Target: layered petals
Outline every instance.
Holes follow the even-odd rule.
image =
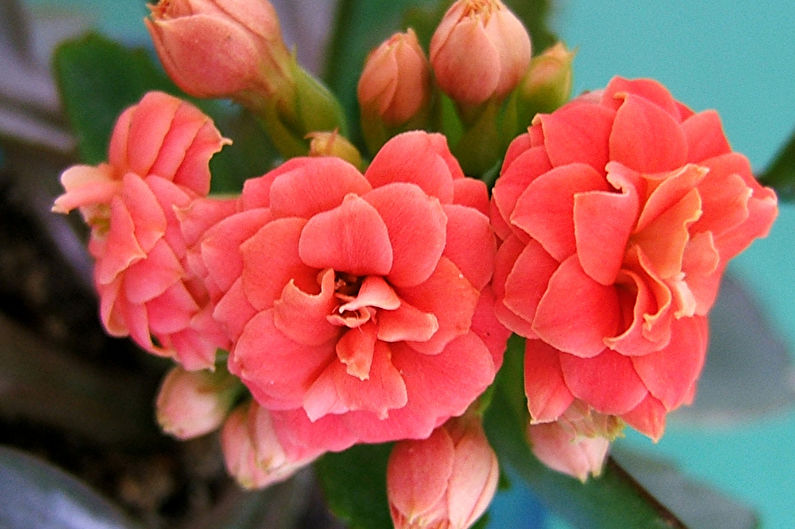
[[[666,88],[656,81],[614,78],[604,90],[581,96],[550,114],[537,115],[527,133],[513,140],[492,193],[491,219],[499,241],[494,273],[495,313],[501,322],[526,339],[525,389],[532,422],[531,433],[540,448],[563,446],[565,435],[553,427],[539,427],[557,422],[575,401],[594,413],[619,418],[656,439],[662,434],[667,413],[690,401],[704,362],[707,340],[706,316],[716,297],[727,261],[769,230],[778,210],[774,192],[755,181],[746,158],[731,150],[715,111],[693,112],[673,98]],[[560,470],[581,476],[587,475],[588,455],[604,454],[606,444],[587,442],[565,457],[548,452],[541,458]]]

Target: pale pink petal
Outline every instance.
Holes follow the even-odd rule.
[[[574,437],[569,430],[556,423],[531,424],[528,429],[528,436],[533,453],[539,460],[552,469],[566,474],[585,482],[590,474],[597,476],[601,473],[609,448],[610,441],[603,437]]]
[[[575,255],[564,261],[550,278],[547,290],[539,302],[532,328],[541,339],[560,350],[583,358],[592,357],[599,354],[605,347],[604,338],[616,334],[620,316],[617,293],[614,287],[599,284],[585,274]]]
[[[525,345],[524,368],[524,386],[528,409],[533,423],[541,423],[553,421],[559,418],[570,405],[574,399],[563,378],[559,358],[561,354],[558,350],[539,340],[527,339]]]
[[[616,113],[609,142],[610,159],[621,163],[634,170],[645,173],[656,173],[674,170],[684,165],[687,159],[687,140],[677,120],[661,107],[641,96],[630,93],[623,96],[623,102]]]
[[[439,329],[429,340],[420,342],[408,342],[414,349],[425,354],[438,354],[450,340],[469,331],[474,311],[480,294],[466,279],[456,266],[448,259],[442,256],[436,269],[427,281],[415,287],[397,289],[400,298],[421,311],[435,315],[438,321]]]
[[[395,136],[384,145],[376,155],[364,175],[374,188],[396,182],[405,182],[417,184],[428,195],[437,197],[443,204],[453,202],[453,177],[460,172],[460,167],[451,164],[449,150],[435,135],[420,131],[412,131]]]
[[[574,163],[555,168],[533,180],[518,199],[510,219],[512,224],[518,227],[540,243],[550,255],[560,262],[576,252],[576,248],[573,214],[575,194],[590,191],[609,191],[609,186],[604,176],[588,165],[579,163]]]
[[[380,186],[362,197],[376,209],[387,229],[392,249],[392,266],[387,277],[394,286],[414,286],[426,280],[434,270],[445,247],[447,218],[437,198],[427,196],[417,185],[406,183],[394,183]]]
[[[543,130],[544,144],[550,162],[556,167],[574,163],[584,163],[590,165],[595,171],[602,172],[609,159],[609,139],[616,111],[603,106],[580,102],[575,100],[551,114],[539,114],[534,121],[540,122]]]
[[[387,227],[375,208],[357,195],[349,194],[339,206],[331,210],[320,213],[311,218],[301,232],[297,247],[299,257],[307,266],[321,269],[328,268],[355,275],[386,275],[392,269],[393,255]],[[293,222],[298,219],[282,219]]]
[[[590,358],[582,358],[568,354],[560,354],[561,367],[566,384],[575,397],[585,402],[599,412],[604,414],[619,415],[629,412],[645,398],[648,392],[645,386],[635,371],[630,358],[605,348],[602,353]]]
[[[105,163],[98,166],[76,165],[69,168],[61,175],[61,183],[65,190],[64,194],[60,195],[54,202],[52,211],[60,213],[67,213],[75,208],[101,204],[110,204],[112,197],[120,191],[121,184],[119,180],[113,179],[112,168]]]
[[[704,364],[707,344],[707,323],[705,317],[696,316],[691,318],[683,318],[675,321],[672,325],[672,336],[668,345],[663,349],[643,356],[633,357],[632,361],[636,371],[648,389],[650,394],[662,402],[669,411],[681,405],[687,396],[689,389],[697,379]]]
[[[307,220],[293,217],[273,220],[261,228],[239,247],[243,260],[242,280],[246,295],[253,306],[259,310],[272,306],[274,301],[280,297],[285,286],[292,280],[298,288],[310,293],[316,292],[318,287],[316,279],[319,270],[306,265],[299,256],[299,241]]]
[[[694,234],[685,249],[683,256],[682,270],[685,275],[686,282],[696,301],[696,314],[705,315],[712,306],[717,295],[719,285],[723,270],[727,263],[720,261],[719,253],[714,243],[712,232],[702,232]]]
[[[447,498],[449,518],[453,527],[468,527],[478,519],[487,508],[493,498],[496,491],[500,472],[497,458],[481,428],[477,433],[466,435],[456,443],[456,454],[453,471],[449,481]]]
[[[332,269],[325,270],[320,281],[320,292],[316,294],[304,292],[291,280],[285,285],[280,298],[274,301],[273,308],[275,326],[292,340],[307,345],[319,345],[330,340],[339,334],[339,327],[332,325],[325,317],[332,312],[337,302],[334,296],[334,273]]]
[[[419,444],[410,442],[397,443],[393,448],[387,464],[387,481],[391,508],[395,509],[409,520],[422,519],[423,515],[436,508],[448,490],[448,483],[453,471],[455,451],[452,439],[444,428],[439,428]]]
[[[294,164],[292,171],[283,172],[276,177],[270,187],[270,207],[275,218],[295,216],[307,219],[318,213],[330,210],[338,206],[348,194],[362,195],[370,191],[371,187],[369,183],[354,166],[336,157],[315,157],[311,158],[303,158],[303,163]]]

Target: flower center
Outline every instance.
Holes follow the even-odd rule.
[[[377,309],[395,310],[400,306],[400,300],[394,291],[381,276],[357,276],[343,272],[335,272],[334,296],[337,301],[334,308],[327,318],[332,324],[356,329],[369,321],[375,322]]]

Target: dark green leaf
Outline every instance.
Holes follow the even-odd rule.
[[[735,501],[702,484],[687,479],[669,462],[621,449],[614,454],[617,461],[626,469],[651,493],[669,508],[676,512],[680,519],[690,528],[705,529],[752,529],[758,526],[758,521],[754,513],[750,508]]]
[[[132,529],[136,527],[115,507],[84,484],[62,471],[34,457],[17,450],[0,446],[0,495],[4,507],[0,507],[0,527],[7,529],[105,529]]]
[[[392,444],[379,445],[358,445],[340,453],[333,453],[323,456],[315,465],[330,508],[335,515],[348,522],[351,529],[391,529],[392,525],[389,513],[386,489],[386,466]]]
[[[781,198],[790,201],[795,199],[795,132],[793,132],[787,143],[779,152],[774,160],[760,178],[763,184],[774,187]]]
[[[739,281],[728,274],[723,281],[718,299],[710,314],[710,345],[704,370],[700,379],[695,404],[678,410],[671,417],[675,420],[683,420],[711,426],[741,423],[786,406],[791,406],[795,400],[795,389],[792,384],[795,374],[790,355],[784,342],[768,324],[756,303]]]
[[[107,160],[107,148],[111,131],[120,111],[136,102],[149,90],[162,90],[175,93],[176,89],[163,72],[157,68],[144,49],[130,50],[97,34],[91,33],[63,44],[56,51],[54,57],[55,76],[66,113],[77,139],[80,157],[85,163],[94,164]]]
[[[549,28],[550,15],[552,15],[553,7],[553,2],[550,0],[535,0],[531,1],[523,0],[505,0],[506,5],[521,19],[531,36],[534,54],[539,53],[548,47],[554,44],[557,39],[556,35]]]
[[[583,484],[575,479],[548,469],[533,456],[525,439],[526,410],[523,392],[521,342],[514,337],[510,340],[503,367],[499,373],[494,398],[485,418],[486,431],[503,465],[509,465],[516,475],[523,479],[538,496],[547,507],[579,529],[627,529],[684,528],[681,522],[638,484],[635,480],[613,461],[609,460],[601,477]]]

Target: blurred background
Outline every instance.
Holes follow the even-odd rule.
[[[93,28],[130,46],[150,46],[142,21],[147,11],[143,0],[0,0],[0,209],[0,444],[21,448],[76,474],[148,527],[214,527],[211,520],[190,517],[212,507],[216,521],[224,517],[223,505],[239,505],[243,496],[223,474],[214,437],[180,444],[158,434],[151,409],[161,372],[169,365],[141,352],[125,340],[107,339],[98,324],[90,280],[90,263],[82,246],[80,231],[65,218],[48,213],[62,169],[75,162],[75,141],[63,116],[50,71],[51,50],[61,40]],[[795,347],[795,205],[783,203],[771,234],[731,263],[721,298],[713,313],[710,356],[695,406],[673,414],[664,438],[656,444],[632,432],[616,443],[616,452],[626,467],[650,465],[648,458],[663,459],[697,482],[706,483],[719,492],[701,512],[718,517],[723,498],[754,508],[764,528],[795,528],[795,410],[792,406],[795,382],[791,368]],[[576,52],[574,93],[603,87],[613,75],[657,78],[693,110],[717,109],[733,148],[747,155],[760,174],[788,139],[795,123],[795,5],[788,0],[737,0],[733,2],[563,0],[553,4],[552,30]],[[335,3],[324,0],[275,1],[288,43],[294,43],[303,63],[321,72],[326,33]],[[568,527],[557,516],[538,510],[530,492],[516,486],[496,499],[489,527]],[[268,494],[268,505],[283,505],[315,490],[307,473]],[[290,512],[304,512],[292,527],[335,527],[310,496]],[[394,30],[394,16],[365,21],[372,29],[369,45],[376,45]],[[674,479],[660,478],[648,487],[659,495],[688,493]],[[275,518],[261,527],[289,527],[284,519]]]

